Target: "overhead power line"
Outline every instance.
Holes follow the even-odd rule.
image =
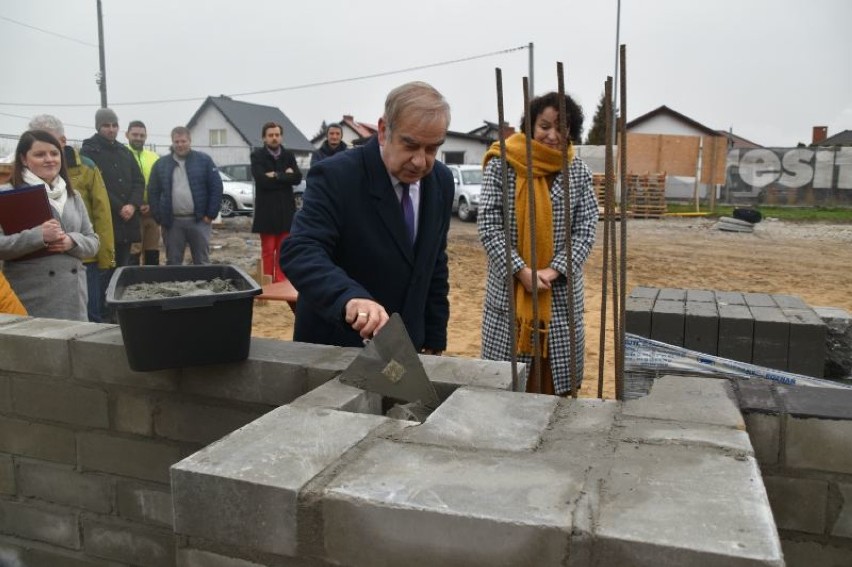
[[[513,52],[528,49],[527,45],[457,59],[387,71],[353,77],[304,84],[270,89],[237,93],[226,94],[231,97],[255,95],[298,90],[357,81],[403,73],[430,68],[454,64]],[[189,97],[184,98],[152,100],[129,102],[113,102],[109,106],[132,106],[189,102],[204,100],[208,97]],[[94,103],[38,103],[0,102],[0,106],[41,107],[90,107]]]
[[[0,16],[0,19],[7,21],[14,24],[41,32],[50,35],[88,46],[98,48],[97,44],[90,43],[79,39],[41,28],[12,19],[5,16]]]

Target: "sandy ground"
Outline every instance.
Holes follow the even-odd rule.
[[[749,292],[781,293],[799,296],[811,306],[833,306],[852,311],[852,225],[794,224],[768,219],[757,225],[753,234],[729,233],[715,230],[713,220],[667,218],[658,220],[638,219],[628,221],[627,290],[637,285]],[[480,329],[486,266],[485,256],[477,236],[475,223],[463,223],[454,217],[449,238],[451,316],[447,356],[479,357]],[[582,396],[596,396],[600,349],[603,228],[601,223],[593,252],[586,266],[586,360]],[[225,219],[223,225],[213,232],[213,261],[235,263],[253,272],[259,256],[259,240],[249,232],[250,221],[246,218]],[[254,312],[253,336],[292,339],[293,316],[286,304],[275,302],[257,302]],[[609,302],[604,361],[604,397],[614,397],[611,306]],[[607,298],[611,302],[612,278],[610,274]]]

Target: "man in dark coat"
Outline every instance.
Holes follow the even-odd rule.
[[[273,282],[283,281],[285,277],[281,270],[279,258],[281,244],[288,236],[296,209],[293,187],[301,182],[302,176],[293,153],[285,149],[282,144],[283,127],[275,122],[267,122],[262,128],[263,147],[253,151],[250,157],[252,174],[255,182],[255,198],[252,228],[252,232],[260,233],[263,273],[270,276]]]
[[[140,241],[140,216],[139,209],[143,202],[144,179],[141,171],[134,157],[126,147],[117,141],[119,127],[116,113],[108,108],[101,108],[96,113],[95,118],[97,133],[82,143],[81,154],[91,159],[100,169],[110,202],[114,235],[115,255],[115,263],[117,267],[130,265],[130,253],[131,245]]]
[[[359,346],[385,325],[391,312],[399,312],[415,347],[421,352],[439,355],[446,347],[449,314],[447,240],[454,189],[452,173],[435,158],[446,136],[450,118],[449,107],[441,94],[428,84],[416,82],[399,86],[388,95],[383,116],[378,123],[378,136],[362,146],[316,164],[309,172],[302,210],[296,216],[291,234],[282,247],[282,266],[298,291],[294,335],[295,341],[344,346]]]
[[[320,148],[313,152],[310,165],[312,166],[322,160],[344,151],[348,148],[347,144],[342,140],[343,131],[341,126],[335,122],[326,127],[326,139],[320,147]]]

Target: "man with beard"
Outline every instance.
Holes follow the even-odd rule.
[[[337,153],[345,151],[348,147],[346,143],[342,141],[343,130],[341,126],[336,123],[331,123],[326,130],[326,139],[318,150],[313,152],[311,160],[311,166],[320,161]]]
[[[143,203],[140,208],[141,218],[141,246],[134,245],[131,252],[133,256],[132,263],[135,265],[139,263],[139,256],[144,253],[142,260],[144,265],[159,265],[159,253],[160,229],[150,212],[150,208],[146,189],[143,196]],[[150,172],[155,162],[159,159],[159,155],[152,151],[145,149],[147,134],[146,126],[142,121],[134,120],[129,123],[126,135],[128,142],[127,146],[138,163],[143,175],[146,188],[150,178]]]
[[[274,283],[282,281],[286,278],[280,267],[279,257],[281,244],[288,236],[296,209],[293,187],[301,182],[302,176],[293,153],[285,149],[282,144],[283,128],[278,123],[268,122],[262,126],[262,137],[264,146],[253,151],[250,157],[252,173],[256,190],[252,228],[252,232],[259,233],[261,237],[262,267],[264,275],[269,275]]]

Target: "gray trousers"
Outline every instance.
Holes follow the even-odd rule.
[[[175,217],[171,227],[163,227],[163,240],[166,251],[167,265],[182,265],[187,244],[189,246],[193,265],[210,264],[209,255],[209,243],[211,232],[211,225],[202,221],[196,221],[194,216],[190,217]]]

